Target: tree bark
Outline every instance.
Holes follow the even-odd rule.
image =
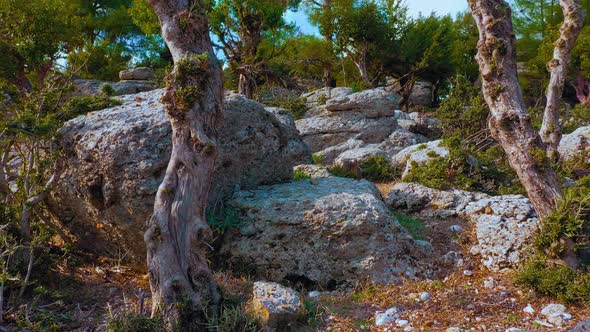
[[[148,223],[148,228],[144,237],[147,248],[147,263],[152,294],[152,315],[161,315],[171,330],[193,331],[206,329],[206,312],[217,314],[220,295],[206,258],[212,235],[205,216],[217,152],[217,128],[222,112],[223,89],[222,72],[213,52],[209,33],[205,2],[198,0],[148,0],[159,18],[163,37],[172,54],[174,65],[173,72],[169,75],[164,101],[172,129],[172,154],[163,180],[156,195],[153,214]]]
[[[582,105],[590,105],[590,80],[586,79],[582,73],[579,73],[577,78],[576,93],[577,97],[579,101]]]
[[[365,49],[361,49],[359,53],[357,58],[355,62],[355,64],[359,70],[360,75],[363,81],[363,82],[367,84],[367,86],[371,85],[371,81],[368,75],[366,64],[367,52]]]
[[[242,69],[243,73],[242,71],[239,76],[238,93],[243,95],[247,98],[252,99],[254,95],[255,86],[254,85],[253,79],[251,74],[246,72],[249,69]],[[245,67],[250,67],[248,66],[242,66],[242,68]]]
[[[571,53],[576,43],[578,37],[584,24],[585,16],[585,12],[577,0],[560,0],[560,4],[564,15],[564,21],[560,29],[560,36],[555,45],[553,58],[547,65],[551,73],[547,91],[547,100],[540,134],[541,138],[547,147],[547,153],[549,158],[556,159],[557,155],[557,150],[561,137],[560,111],[559,106],[567,76],[567,71],[571,61]]]
[[[501,0],[468,0],[469,7],[476,22],[479,32],[478,52],[476,58],[479,65],[483,86],[483,94],[491,112],[489,120],[491,133],[504,149],[506,153],[510,164],[517,174],[539,216],[543,218],[547,216],[554,210],[561,195],[560,182],[555,172],[546,161],[545,147],[537,133],[532,129],[530,117],[526,110],[517,77],[515,38],[512,25],[511,10],[507,3]]]

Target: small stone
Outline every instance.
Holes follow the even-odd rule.
[[[532,304],[527,304],[527,305],[523,310],[525,313],[530,314],[534,314],[535,312],[534,308],[530,305]]]
[[[309,292],[308,295],[310,298],[314,298],[318,297],[322,295],[322,292],[318,291],[314,291],[316,290]]]
[[[457,327],[450,327],[446,329],[446,332],[464,332],[465,330],[461,328]]]
[[[378,326],[386,325],[387,324],[393,322],[399,318],[402,312],[401,310],[396,307],[392,307],[383,312],[379,312],[375,313],[375,324]]]
[[[489,277],[485,280],[484,280],[483,284],[486,289],[493,289],[497,286],[497,282],[492,278],[494,277]]]
[[[472,276],[473,274],[474,273],[470,270],[464,270],[463,273],[465,276]]]
[[[255,282],[253,288],[253,297],[249,304],[249,310],[254,317],[264,326],[272,330],[281,326],[286,326],[290,324],[296,319],[303,309],[299,294],[294,290],[273,282]]]
[[[395,321],[396,325],[400,327],[407,325],[410,322],[407,320],[401,320],[399,319]]]
[[[462,226],[458,225],[452,225],[449,227],[449,231],[453,232],[454,233],[458,233],[462,232],[463,228]]]
[[[403,331],[409,332],[413,332],[415,329],[411,326],[406,326]]]
[[[432,300],[432,295],[430,293],[426,292],[422,292],[419,297],[422,302],[426,302],[430,300],[431,298]]]

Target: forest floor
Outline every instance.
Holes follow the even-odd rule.
[[[422,224],[420,237],[431,242],[434,248],[432,264],[436,264],[441,254],[450,251],[462,252],[463,259],[461,266],[443,266],[437,271],[439,276],[436,280],[405,281],[398,285],[380,286],[360,283],[356,286],[329,292],[322,292],[320,296],[312,298],[307,296],[310,291],[319,289],[303,289],[297,285],[291,285],[304,295],[308,315],[302,325],[291,328],[298,331],[402,331],[410,325],[417,331],[445,331],[450,327],[462,328],[468,331],[505,331],[510,328],[539,331],[565,331],[583,318],[590,318],[590,307],[566,305],[567,311],[574,317],[561,327],[543,327],[536,320],[545,321],[540,314],[541,308],[550,303],[560,303],[557,299],[536,296],[533,292],[513,285],[514,276],[510,273],[494,273],[482,268],[477,257],[471,255],[468,250],[475,239],[472,228],[467,222],[459,219],[434,219],[426,220],[416,217]],[[32,287],[32,300],[8,313],[9,320],[33,331],[104,331],[109,317],[129,315],[149,315],[149,283],[144,267],[124,265],[120,259],[101,258],[79,255],[58,264],[51,272],[52,277],[42,281],[43,286]],[[217,272],[216,277],[225,297],[242,307],[249,297],[254,280],[245,276],[235,276],[228,272]],[[401,318],[409,323],[401,328],[393,324],[377,327],[374,321],[375,312],[383,311],[394,306],[403,311]],[[465,230],[459,235],[450,232],[449,226],[453,224],[461,225]],[[427,292],[433,297],[427,301],[419,301],[420,292]],[[535,314],[524,313],[523,309],[529,304],[534,308]],[[383,192],[390,184],[378,185]]]

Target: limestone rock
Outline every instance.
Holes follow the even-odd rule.
[[[572,318],[570,314],[566,312],[566,308],[565,305],[552,303],[545,306],[541,311],[541,315],[545,316],[545,317],[549,323],[554,324],[560,326],[564,324],[564,320],[568,320]]]
[[[333,175],[326,168],[320,165],[310,164],[304,164],[302,165],[298,165],[294,167],[294,172],[297,171],[302,173],[310,177],[311,178],[321,178],[330,177]]]
[[[393,164],[404,169],[402,176],[402,178],[408,175],[413,162],[420,164],[428,162],[437,156],[445,158],[450,154],[447,148],[441,145],[442,141],[438,140],[407,147],[395,155],[392,159]]]
[[[377,283],[390,283],[399,281],[402,276],[415,277],[423,271],[418,261],[427,251],[422,244],[414,240],[392,215],[382,200],[376,187],[368,181],[334,177],[329,177],[261,187],[255,190],[239,192],[229,204],[244,214],[239,232],[226,242],[222,250],[223,254],[231,260],[251,265],[259,275],[263,275],[273,281],[288,280],[302,280],[328,288],[339,284],[366,278]]]
[[[410,103],[413,105],[425,106],[427,107],[432,106],[432,93],[433,87],[432,83],[424,81],[417,81],[415,83],[410,96]]]
[[[379,312],[375,313],[375,325],[377,326],[381,326],[389,324],[394,322],[401,316],[402,312],[401,310],[396,307],[392,307],[383,312]]]
[[[517,266],[528,255],[529,245],[534,234],[538,227],[539,221],[529,200],[521,195],[490,196],[482,193],[475,193],[457,190],[442,191],[411,183],[397,183],[390,191],[386,200],[388,205],[397,209],[404,209],[424,214],[442,217],[459,216],[463,217],[474,223],[478,243],[471,248],[472,254],[481,255],[482,263],[492,271],[496,271]]]
[[[155,73],[151,68],[145,67],[139,67],[125,70],[119,72],[119,76],[120,80],[124,81],[129,80],[133,80],[142,81],[154,79],[156,77]]]
[[[558,149],[561,158],[566,161],[572,159],[573,157],[583,155],[590,147],[590,126],[585,126],[577,129],[573,132],[569,134],[563,136],[560,142]],[[584,156],[587,158],[589,156]]]
[[[569,332],[590,332],[590,320],[584,320],[579,322],[573,327],[575,328],[570,329]]]
[[[60,131],[67,165],[62,179],[49,203],[51,212],[76,236],[83,247],[104,254],[128,253],[126,257],[139,261],[145,260],[143,237],[145,224],[152,212],[154,196],[161,181],[171,153],[171,131],[164,107],[160,102],[163,89],[139,94],[120,97],[123,105],[81,116],[66,123]],[[232,192],[236,185],[247,190],[258,185],[286,181],[291,178],[293,165],[311,162],[308,148],[301,140],[291,121],[282,117],[278,118],[264,109],[262,105],[238,95],[231,95],[225,98],[224,115],[220,131],[220,148],[217,166],[217,172],[210,197],[213,204]]]
[[[308,93],[302,94],[301,97],[306,98],[307,102],[310,107],[316,107],[321,105],[325,105],[326,101],[333,98],[337,98],[346,96],[354,93],[353,89],[346,87],[326,88],[326,87]]]
[[[156,89],[156,85],[149,81],[137,81],[131,80],[116,82],[110,82],[95,80],[78,79],[73,81],[74,87],[74,94],[77,95],[87,96],[98,95],[102,93],[103,86],[109,85],[113,88],[115,96],[118,96],[132,94],[149,91]]]
[[[296,322],[297,317],[303,313],[303,305],[299,293],[292,289],[284,287],[277,283],[271,282],[259,282],[254,282],[252,299],[248,305],[248,310],[259,322],[262,326],[264,331],[283,331]]]

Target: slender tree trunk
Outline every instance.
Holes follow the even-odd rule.
[[[186,331],[206,330],[205,311],[215,314],[221,297],[207,261],[211,231],[206,221],[205,213],[217,154],[217,129],[222,110],[223,86],[221,69],[212,49],[209,33],[205,2],[184,0],[148,0],[159,18],[164,39],[170,50],[175,64],[173,71],[169,76],[164,100],[172,129],[172,154],[163,180],[156,195],[154,210],[144,237],[147,248],[147,263],[152,294],[152,315],[161,315],[170,329]]]
[[[362,49],[359,53],[357,58],[355,62],[355,64],[359,70],[360,75],[364,83],[366,83],[368,86],[371,85],[371,81],[368,75],[366,64],[367,60],[367,53],[366,49]]]
[[[512,25],[511,10],[507,3],[501,0],[467,0],[479,31],[478,53],[476,57],[480,70],[483,86],[483,93],[491,112],[489,121],[491,133],[504,149],[506,153],[510,164],[517,174],[539,216],[543,218],[552,212],[561,196],[560,183],[556,173],[547,162],[545,155],[545,148],[537,133],[532,129],[530,117],[526,110],[517,77],[515,38]]]
[[[567,75],[567,71],[571,61],[571,54],[584,23],[585,17],[585,12],[577,0],[560,0],[560,4],[564,15],[564,21],[560,29],[560,36],[555,45],[553,58],[547,65],[551,74],[547,90],[547,103],[545,109],[540,135],[547,148],[547,153],[550,159],[556,159],[557,155],[557,150],[561,137],[560,110],[559,108]]]
[[[586,79],[582,73],[579,73],[577,78],[576,93],[578,99],[581,104],[586,105],[590,105],[590,80]]]
[[[253,79],[251,73],[247,72],[248,69],[244,69],[244,72],[241,72],[239,76],[238,93],[239,93],[250,99],[252,99],[254,95],[254,91],[255,87],[253,83]],[[249,66],[244,66],[247,67]]]

